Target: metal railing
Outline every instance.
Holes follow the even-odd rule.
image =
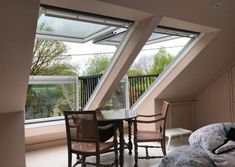
[[[133,76],[128,76],[129,86],[129,103],[130,107],[138,100],[141,95],[145,92],[158,76],[158,74],[152,74],[154,75],[149,75]]]
[[[84,108],[87,102],[92,94],[98,83],[102,75],[102,74],[98,75],[88,76],[78,77],[79,86],[78,84],[79,88],[79,108],[80,110]]]
[[[74,76],[30,76],[29,81],[29,88],[31,91],[28,90],[27,101],[25,108],[26,110],[26,123],[31,123],[49,121],[62,119],[63,110],[67,109],[72,110],[79,110],[83,109],[91,96],[97,85],[102,75],[97,75],[93,76],[86,76],[82,77]],[[154,81],[158,75],[142,75],[140,76],[125,76],[120,83],[116,88],[111,98],[104,107],[104,109],[115,108],[130,108],[139,98],[150,86]]]
[[[129,107],[131,107],[139,98],[149,87],[154,81],[158,76],[158,74],[154,74],[150,75],[146,75],[132,76],[127,76],[128,80],[128,84],[129,90],[128,89],[129,103]],[[90,76],[78,77],[79,85],[79,109],[83,109],[91,96],[100,79],[102,75],[93,75],[95,76]]]

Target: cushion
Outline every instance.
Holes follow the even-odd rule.
[[[230,122],[231,123],[222,123],[223,127],[224,130],[227,137],[228,138],[232,137],[233,138],[232,136],[234,136],[233,133],[234,135],[234,130],[232,129],[235,129],[235,124]]]
[[[229,140],[228,142],[217,148],[214,152],[216,154],[220,154],[225,153],[232,150],[233,149],[235,149],[235,141]]]
[[[223,144],[226,139],[226,134],[222,123],[215,123],[217,124],[213,124],[205,126],[197,130],[190,135],[189,140],[190,145],[194,147],[199,147],[205,150],[213,151],[215,149],[219,146]]]

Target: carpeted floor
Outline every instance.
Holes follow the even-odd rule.
[[[26,161],[27,167],[67,167],[67,148],[66,144],[61,146],[53,147],[50,148],[33,151],[27,152],[26,155]],[[154,167],[158,166],[158,165],[161,160],[162,159],[152,159],[150,160],[139,160],[138,165],[140,167]],[[182,138],[184,139],[176,139],[172,140],[171,145],[167,150],[167,152],[169,152],[174,149],[174,148],[182,145],[187,144],[187,138]],[[125,167],[129,167],[134,165],[134,155],[129,155],[127,150],[125,150],[124,155],[124,161]],[[105,163],[110,162],[114,160],[114,155],[113,153],[109,153],[101,156],[101,161]],[[151,151],[150,149],[150,154],[161,154],[161,150],[159,149],[152,149]],[[141,155],[145,153],[145,150],[144,150],[140,148],[139,150],[139,154]],[[91,158],[87,158],[87,160],[95,162],[95,158],[93,157],[89,157]],[[75,156],[74,156],[73,158],[73,162],[77,161]],[[80,166],[79,164],[78,167]]]

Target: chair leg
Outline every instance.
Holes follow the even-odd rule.
[[[86,157],[84,156],[82,156],[82,167],[86,167]]]
[[[78,161],[80,158],[79,154],[75,154],[78,155],[76,157]]]
[[[161,146],[163,155],[165,156],[166,154],[166,150],[165,141],[161,141]]]
[[[68,152],[68,167],[72,167],[72,153],[70,152]]]
[[[96,156],[96,167],[100,167],[100,154],[99,154],[97,155]]]
[[[116,140],[114,148],[115,152],[115,167],[118,167],[118,151],[117,146],[117,142]]]

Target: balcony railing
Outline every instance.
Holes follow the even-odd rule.
[[[127,91],[129,102],[128,100],[129,106],[130,108],[139,98],[149,87],[158,76],[158,74],[153,74],[151,75],[145,75],[131,76],[127,76],[128,82],[128,84],[127,82],[129,88],[128,93]],[[79,102],[80,106],[79,104],[80,109],[84,108],[87,102],[92,94],[102,75],[96,75],[94,76],[88,76],[80,77],[78,78],[80,87]]]
[[[102,75],[96,75],[94,76],[85,76],[81,77],[73,76],[30,76],[29,81],[29,85],[27,95],[27,99],[25,108],[26,112],[25,117],[28,123],[56,120],[57,119],[62,119],[63,111],[66,110],[79,110],[83,109],[91,96],[97,85]],[[149,87],[151,85],[158,75],[144,75],[140,76],[125,76],[122,80],[117,86],[110,99],[105,105],[103,109],[111,109],[130,108]]]
[[[149,75],[133,76],[128,76],[129,88],[129,103],[130,107],[138,100],[141,95],[145,92],[158,76],[158,74],[152,74],[154,75]]]
[[[92,94],[98,83],[102,75],[93,75],[95,76],[90,76],[78,77],[79,85],[80,88],[78,89],[80,90],[79,97],[79,109],[83,109],[85,106],[87,102]]]

